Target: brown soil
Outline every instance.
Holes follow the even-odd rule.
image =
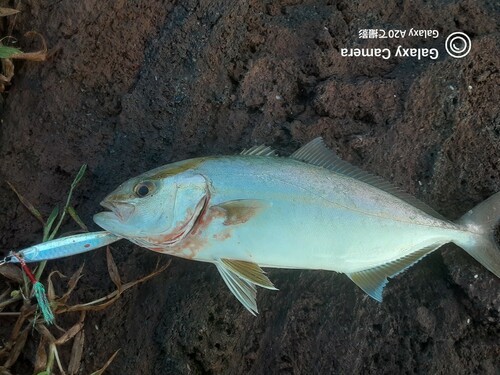
[[[3,104],[0,132],[0,247],[6,251],[38,242],[42,233],[36,221],[26,212],[3,181],[9,180],[46,214],[60,202],[80,165],[88,162],[89,170],[74,199],[84,221],[90,224],[103,196],[127,178],[165,163],[200,155],[231,154],[251,145],[265,143],[286,154],[319,135],[345,159],[386,178],[453,219],[500,189],[499,44],[499,5],[492,1],[427,2],[368,1],[180,1],[20,1],[22,13],[15,17],[14,36],[34,29],[46,38],[51,54],[47,63],[16,63],[16,75]],[[450,245],[430,256],[388,284],[382,305],[368,298],[344,276],[330,272],[272,270],[268,273],[280,292],[259,290],[260,315],[254,318],[232,297],[213,266],[176,259],[164,274],[128,292],[110,309],[86,317],[84,375],[99,368],[118,347],[121,351],[109,369],[108,374],[241,374],[416,373],[493,374],[500,366],[500,281],[458,248]],[[87,270],[74,299],[90,300],[111,291],[103,250],[50,264],[68,275],[85,261]],[[394,57],[389,59],[341,57],[341,47],[387,47],[395,49],[398,44],[408,47],[436,47],[441,52],[437,60]],[[124,241],[114,245],[116,260],[124,278],[130,281],[151,270],[159,256]],[[406,29],[438,29],[439,39],[418,38],[367,40],[357,38],[360,28]],[[453,59],[444,52],[444,37],[459,29],[472,37],[472,51],[463,59]],[[33,359],[33,347],[27,346],[16,371],[26,374]]]

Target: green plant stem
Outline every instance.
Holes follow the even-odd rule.
[[[50,375],[52,373],[53,365],[54,367],[55,351],[54,352],[55,346],[56,345],[52,344],[48,347],[50,348],[49,353],[49,355],[46,368],[46,373]]]
[[[40,280],[42,274],[46,265],[47,261],[42,261],[37,268],[35,273],[35,277],[37,281]]]
[[[67,212],[67,210],[70,205],[70,201],[72,197],[73,192],[85,172],[87,165],[83,164],[74,180],[73,181],[70,188],[67,198],[66,203],[56,226],[53,230],[51,234],[49,235],[48,240],[52,240],[55,236],[59,230],[60,226],[61,226]]]
[[[29,299],[31,294],[31,287],[30,289],[31,283],[26,274],[23,271],[22,275],[23,277],[23,281],[24,297],[28,299]]]
[[[50,234],[44,234],[43,242],[49,241],[54,239],[60,228],[64,220],[69,207],[73,192],[79,182],[83,176],[85,172],[87,165],[83,164],[80,169],[72,183],[70,187],[69,191],[64,208],[55,227]],[[40,278],[46,266],[46,261],[42,261],[36,270],[35,274],[36,280],[40,280]]]
[[[44,242],[47,240],[53,240],[59,229],[65,217],[68,206],[69,206],[73,191],[73,187],[71,187],[67,198],[66,203],[58,221],[55,228],[54,228],[52,232],[49,236]]]

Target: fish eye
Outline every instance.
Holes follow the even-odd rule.
[[[134,188],[134,192],[136,196],[141,198],[149,195],[155,190],[155,186],[153,182],[149,181],[145,181],[138,183]]]

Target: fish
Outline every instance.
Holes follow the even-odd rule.
[[[247,310],[254,315],[258,313],[256,298],[257,286],[272,290],[277,289],[262,268],[327,270],[345,274],[368,295],[377,301],[382,302],[384,288],[388,281],[443,245],[454,242],[495,275],[500,278],[500,248],[493,234],[500,218],[500,191],[473,208],[455,222],[448,220],[426,204],[401,191],[380,177],[368,173],[341,159],[327,147],[321,138],[315,138],[288,157],[279,157],[271,147],[255,146],[238,155],[201,157],[177,162],[157,168],[124,182],[100,203],[106,210],[92,217],[97,225],[119,237],[156,252],[215,265],[226,285]]]

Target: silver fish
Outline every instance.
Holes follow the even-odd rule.
[[[500,249],[494,238],[494,229],[500,218],[500,192],[494,195],[468,212],[458,222],[451,222],[423,203],[395,188],[381,178],[368,174],[340,159],[317,138],[295,152],[289,158],[277,157],[269,147],[259,146],[234,156],[196,158],[167,165],[145,173],[124,183],[104,199],[101,205],[110,210],[94,215],[94,221],[103,228],[138,245],[158,252],[215,264],[229,289],[251,313],[257,313],[256,285],[269,289],[276,289],[261,267],[328,270],[344,273],[372,298],[382,302],[382,293],[387,281],[446,243],[453,242],[465,250],[496,276],[500,278]]]

